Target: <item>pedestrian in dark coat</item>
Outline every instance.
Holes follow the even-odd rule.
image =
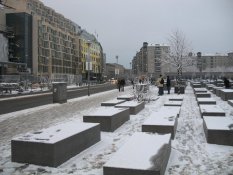
[[[170,94],[171,83],[170,80],[169,76],[167,76],[167,82],[166,83],[168,94]]]
[[[229,81],[225,76],[224,80],[224,84],[226,89],[229,89],[230,87],[230,82]]]

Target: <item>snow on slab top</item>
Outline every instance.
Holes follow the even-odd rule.
[[[180,112],[181,107],[179,106],[173,106],[175,107],[171,106],[162,106],[159,110],[159,112],[161,112],[165,114],[167,113],[171,113],[175,112],[175,113],[179,114]]]
[[[124,168],[128,169],[149,170],[153,170],[157,168],[159,167],[154,167],[154,161],[153,159],[158,155],[165,144],[169,144],[170,140],[171,134],[162,135],[158,135],[146,133],[136,133],[114,154],[113,158],[104,165],[104,167],[109,167]]]
[[[212,98],[197,98],[197,101],[200,102],[216,102],[216,100]]]
[[[194,88],[194,91],[207,91],[207,89],[205,88]]]
[[[227,117],[203,117],[204,120],[208,129],[213,130],[233,130],[233,120],[231,118]]]
[[[116,105],[118,107],[135,107],[142,103],[143,103],[145,102],[131,101],[126,101],[126,102]]]
[[[144,125],[159,125],[163,126],[161,125],[168,126],[174,126],[175,121],[177,116],[177,113],[168,113],[170,112],[166,113],[157,112],[155,113],[154,114],[154,115],[149,117],[143,124]]]
[[[122,98],[120,99],[127,98],[133,98],[133,96],[129,94],[127,95],[123,95],[116,97],[118,98]]]
[[[43,143],[52,144],[69,137],[93,127],[100,124],[92,123],[72,122],[74,121],[70,122],[69,122],[61,124],[45,129],[30,133],[28,133],[24,135],[13,139],[13,140],[29,142],[38,142]]]
[[[116,104],[124,102],[125,100],[124,100],[115,99],[111,100],[103,102],[101,103],[106,104],[104,103],[108,104],[110,103],[111,104]]]
[[[168,101],[163,104],[167,105],[182,105],[182,101]]]
[[[202,113],[205,112],[224,112],[223,109],[216,105],[200,105],[200,108]]]
[[[94,112],[88,114],[87,116],[111,116],[116,114],[124,110],[127,110],[123,108],[107,107],[98,107],[100,108],[96,108]]]
[[[227,92],[228,93],[233,92],[233,89],[221,89],[222,92]]]
[[[169,99],[170,101],[175,100],[181,100],[181,102],[184,98],[184,96],[178,96],[176,97],[170,97]]]

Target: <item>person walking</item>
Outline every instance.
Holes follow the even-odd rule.
[[[230,88],[230,84],[229,80],[225,77],[224,78],[224,84],[226,89],[229,89]]]
[[[157,82],[156,82],[159,89],[158,95],[160,96],[163,95],[163,92],[164,80],[161,74],[159,78],[158,78]]]
[[[117,81],[117,86],[120,93],[121,90],[121,80],[119,78]]]
[[[171,84],[169,76],[167,76],[166,84],[168,93],[169,95],[170,93]]]

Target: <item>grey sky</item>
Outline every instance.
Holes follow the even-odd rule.
[[[130,62],[142,45],[144,41],[148,42],[150,44],[166,44],[170,34],[174,31],[178,29],[182,31],[191,43],[192,51],[196,52],[200,51],[203,53],[227,53],[233,51],[233,0],[58,0],[54,1],[50,0],[41,0],[45,5],[51,7],[76,23],[89,32],[95,34],[95,31],[98,35],[98,39],[101,43],[104,51],[107,57],[107,62],[116,62],[115,55],[119,56],[119,63],[124,65],[125,67],[129,67]]]

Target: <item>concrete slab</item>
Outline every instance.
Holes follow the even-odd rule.
[[[216,105],[216,100],[212,98],[197,98],[197,101],[198,105]]]
[[[207,84],[206,87],[208,90],[212,90],[214,86],[215,88],[215,85],[211,84]]]
[[[225,113],[222,108],[221,108],[217,105],[199,105],[200,111],[202,117],[205,116],[221,116],[225,117]]]
[[[22,136],[15,138],[11,140],[11,158],[13,162],[34,164],[38,165],[56,167],[60,165],[72,157],[96,143],[100,140],[100,125],[92,123],[77,123],[72,121],[70,122],[58,125],[42,130],[31,133],[28,133]]]
[[[142,125],[142,132],[150,132],[162,134],[166,134],[170,133],[172,138],[173,139],[174,139],[177,127],[178,121],[177,112],[173,110],[173,111],[159,112],[155,112],[150,115]]]
[[[180,94],[184,94],[185,92],[185,86],[181,86],[180,89]],[[178,93],[178,86],[175,86],[174,89],[174,93]]]
[[[183,101],[184,97],[183,95],[180,95],[175,97],[171,97],[170,96],[169,101]]]
[[[134,96],[132,95],[120,95],[122,96],[118,96],[117,99],[120,100],[130,101],[134,99]]]
[[[202,87],[201,83],[192,83],[192,87],[195,88],[202,88]]]
[[[207,89],[205,88],[194,88],[193,91],[194,89],[194,93],[207,93]]]
[[[196,98],[206,98],[211,97],[211,94],[209,93],[197,93],[195,94]]]
[[[127,101],[125,102],[114,106],[117,108],[129,108],[130,112],[130,114],[134,115],[141,111],[143,108],[144,110],[145,104],[145,102],[131,101]]]
[[[97,108],[93,113],[83,116],[83,121],[85,122],[96,123],[100,123],[100,125],[101,131],[112,132],[114,131],[127,121],[130,119],[130,113],[129,108],[124,108],[106,107],[99,107],[101,108]]]
[[[112,100],[111,100],[104,102],[101,103],[101,106],[114,106],[118,104],[120,104],[124,102],[125,102],[125,100],[121,100],[116,99]]]
[[[232,106],[233,108],[233,100],[228,100],[228,104]]]
[[[233,100],[233,89],[223,89],[219,90],[219,92],[221,99],[225,101],[229,100]]]
[[[104,175],[164,175],[168,161],[170,156],[171,148],[171,143],[170,134],[162,135],[158,135],[147,133],[135,133],[113,156],[103,167]]]
[[[203,125],[206,138],[206,139],[208,143],[216,144],[233,146],[233,121],[231,118],[227,117],[211,117],[213,118],[207,117],[203,117]]]
[[[182,105],[182,101],[168,101],[164,103],[164,106],[181,106]]]
[[[218,89],[224,89],[224,87],[213,87],[212,89],[214,94],[215,94],[218,95],[216,94]]]

